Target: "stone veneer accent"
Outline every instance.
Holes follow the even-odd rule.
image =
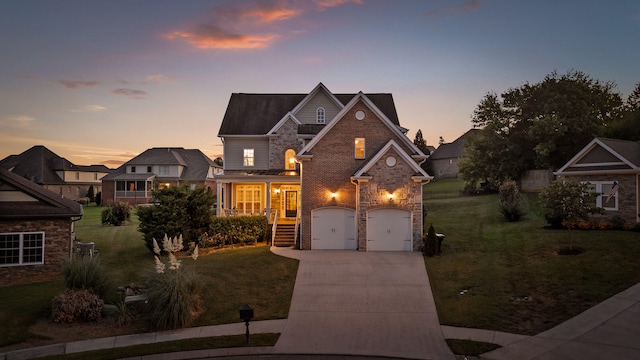
[[[617,181],[619,186],[618,195],[618,210],[616,211],[607,210],[604,215],[595,215],[598,217],[609,220],[615,216],[620,216],[626,221],[626,225],[630,225],[632,226],[637,223],[637,208],[636,197],[640,190],[640,186],[637,182],[637,174],[615,174],[613,175],[585,175],[577,176],[565,175],[564,178],[568,181],[591,181],[595,182],[600,181]],[[608,194],[603,195],[607,196]]]
[[[331,206],[357,209],[356,185],[349,179],[362,166],[372,158],[392,138],[408,154],[412,153],[411,149],[400,139],[364,104],[358,103],[345,114],[316,144],[312,150],[313,158],[302,162],[301,179],[301,221],[302,249],[311,249],[311,210]],[[399,174],[401,168],[397,168],[389,178],[381,179],[381,186],[390,186],[404,181],[407,174]],[[365,159],[354,159],[354,140],[357,136],[365,138]],[[358,231],[358,238],[359,250],[365,251],[367,246],[362,246],[363,240],[366,245],[366,231]],[[421,194],[421,192],[410,194],[413,185],[405,184],[397,187],[406,187],[407,198]],[[365,120],[355,120],[355,113],[358,109],[365,112]],[[362,212],[357,215],[359,229],[367,223],[361,219],[367,214]],[[332,191],[337,193],[337,198],[332,200],[329,195]],[[416,219],[420,219],[420,228],[422,223],[421,213]],[[414,245],[417,243],[414,233]],[[409,177],[415,173],[411,170]],[[415,184],[421,189],[420,184]],[[375,183],[379,183],[376,178]]]
[[[289,119],[275,132],[275,135],[269,138],[269,169],[285,169],[285,151],[292,148],[296,153],[302,149],[303,142],[299,139],[297,134],[298,126],[293,120]]]
[[[32,265],[24,265],[0,266],[0,286],[6,286],[31,283],[62,278],[63,264],[70,254],[71,222],[69,218],[53,219],[15,220],[3,220],[0,224],[0,233],[17,232],[36,232],[43,231],[45,234],[44,257],[44,264]]]

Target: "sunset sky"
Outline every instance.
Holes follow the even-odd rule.
[[[490,90],[499,93],[527,82],[537,83],[552,71],[580,70],[599,80],[616,82],[618,91],[626,97],[640,80],[640,1],[541,0],[537,1],[454,0],[450,1],[320,0],[186,1],[152,0],[66,1],[58,0],[1,0],[0,11],[0,159],[41,144],[78,165],[103,164],[113,168],[149,148],[170,146],[200,149],[212,159],[223,154],[217,132],[232,92],[259,93],[308,93],[321,81],[332,93],[380,92],[393,93],[401,125],[408,128],[411,140],[420,128],[429,145],[437,145],[439,136],[450,142],[471,128],[470,116],[482,97]]]

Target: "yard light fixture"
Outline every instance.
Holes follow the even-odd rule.
[[[244,321],[245,322],[246,332],[246,343],[249,344],[249,335],[250,337],[249,328],[249,321],[253,318],[254,314],[254,309],[249,306],[250,305],[245,304],[245,305],[239,308],[239,311],[240,319]]]

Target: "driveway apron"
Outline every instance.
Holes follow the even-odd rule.
[[[455,359],[442,334],[427,274],[421,254],[410,252],[363,252],[339,250],[300,251],[300,260],[290,312],[283,332],[272,352],[278,354],[329,354],[379,356],[422,359]]]

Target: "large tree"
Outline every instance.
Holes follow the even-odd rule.
[[[472,118],[473,126],[483,129],[480,134],[466,143],[467,159],[461,166],[460,172],[469,183],[486,182],[496,186],[506,179],[520,179],[525,171],[531,169],[556,169],[561,166],[594,137],[603,135],[608,126],[621,118],[623,113],[623,105],[620,93],[614,92],[615,84],[611,82],[602,82],[578,71],[571,71],[563,75],[553,72],[545,77],[543,81],[533,84],[528,82],[517,88],[510,89],[500,95],[492,92],[486,94],[474,111]]]

